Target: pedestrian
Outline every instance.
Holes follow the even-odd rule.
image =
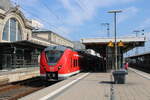
[[[128,62],[126,60],[124,67],[125,70],[128,70]]]

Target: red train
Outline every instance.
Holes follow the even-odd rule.
[[[91,68],[87,66],[93,66],[94,69],[94,66],[98,66],[93,64],[97,64],[96,61],[99,62],[100,62],[100,57],[97,57],[89,55],[89,56],[86,54],[82,52],[78,52],[70,48],[69,48],[62,46],[49,46],[51,47],[47,47],[41,54],[40,61],[40,74],[46,78],[46,80],[52,79],[57,80],[61,80],[78,73],[82,70],[91,70]]]
[[[81,57],[78,53],[78,52],[72,50],[72,49],[62,46],[51,46],[47,48],[41,53],[40,64],[40,73],[41,75],[46,77],[46,79],[52,79],[59,80],[64,79],[72,75],[76,74],[80,72],[81,68],[79,65],[79,59],[81,59]]]

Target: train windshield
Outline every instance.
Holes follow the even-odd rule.
[[[55,50],[56,51],[53,50],[48,51],[44,52],[46,53],[46,56],[48,61],[48,65],[55,65],[61,57],[63,53],[63,51],[59,51]]]

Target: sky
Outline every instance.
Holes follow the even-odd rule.
[[[117,36],[120,37],[135,36],[135,32],[132,31],[136,30],[141,31],[138,35],[138,36],[142,36],[143,32],[140,30],[144,30],[144,36],[146,36],[148,41],[144,49],[145,51],[149,51],[150,49],[149,37],[150,37],[150,6],[149,7],[150,1],[148,0],[10,0],[13,2],[19,5],[20,5],[20,9],[23,11],[25,16],[29,19],[33,19],[38,21],[44,26],[41,28],[51,30],[71,40],[76,41],[81,39],[82,38],[90,38],[107,37],[107,35],[106,26],[102,25],[102,23],[109,23],[110,25],[110,36],[112,37],[114,36],[113,27],[113,14],[108,13],[108,11],[113,10],[122,10],[122,13],[118,13],[117,16]]]

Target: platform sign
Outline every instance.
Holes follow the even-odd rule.
[[[114,47],[114,45],[112,41],[110,41],[107,46],[112,47]]]
[[[120,39],[120,42],[118,44],[119,47],[123,47],[124,45],[124,44]]]

